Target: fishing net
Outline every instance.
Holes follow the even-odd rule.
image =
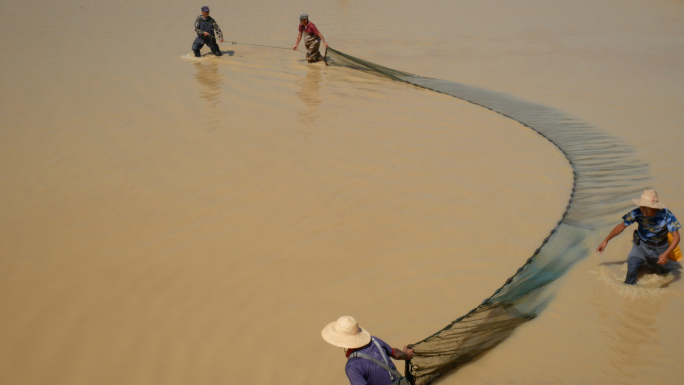
[[[562,152],[573,169],[574,180],[567,207],[557,224],[525,263],[498,289],[478,306],[426,338],[414,344],[415,357],[406,364],[406,375],[412,384],[425,385],[495,346],[509,336],[517,326],[534,318],[545,308],[552,296],[549,284],[561,276],[576,262],[590,253],[585,241],[594,229],[604,226],[629,207],[629,198],[640,193],[647,180],[647,165],[635,157],[633,150],[620,141],[591,126],[552,108],[522,100],[512,96],[459,83],[423,77],[399,71],[357,58],[329,47],[326,51],[326,64],[350,68],[384,76],[461,99],[480,106],[509,118],[537,132]]]

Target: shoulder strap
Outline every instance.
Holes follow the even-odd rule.
[[[372,337],[372,340],[375,345],[378,349],[379,350],[385,364],[389,366],[388,359],[384,350],[382,347],[374,337]]]
[[[358,352],[353,352],[350,356],[350,358],[356,357],[365,359],[370,360],[389,372],[391,380],[394,381],[394,378],[401,378],[401,374],[397,371],[391,368],[387,365],[371,356],[364,353]]]
[[[375,337],[372,337],[372,341],[378,349],[383,359],[384,362],[388,367],[389,365],[388,359],[385,352],[383,348],[376,339]],[[390,378],[393,382],[394,380],[394,378],[391,372],[390,373]]]

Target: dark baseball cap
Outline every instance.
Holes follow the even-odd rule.
[[[203,6],[201,9],[202,12],[210,12],[210,10],[208,6]]]

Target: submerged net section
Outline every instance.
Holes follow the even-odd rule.
[[[628,209],[630,197],[640,194],[646,183],[647,165],[638,159],[627,145],[591,126],[552,108],[518,99],[512,96],[459,83],[422,77],[384,67],[346,54],[329,47],[326,52],[326,64],[352,68],[384,76],[455,97],[483,107],[514,120],[543,136],[563,153],[572,167],[574,180],[567,207],[560,220],[529,259],[494,294],[468,313],[458,318],[437,332],[413,345],[415,356],[406,366],[406,375],[413,384],[424,385],[491,348],[509,336],[517,326],[536,317],[546,307],[552,295],[548,285],[561,276],[576,262],[590,253],[585,241],[591,230],[614,221],[615,215]]]

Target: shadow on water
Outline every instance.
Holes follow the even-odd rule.
[[[228,51],[222,51],[220,52],[224,55],[230,56],[234,56],[235,52],[235,51],[230,50]],[[202,57],[213,56],[217,56],[210,52],[207,52],[201,55]]]
[[[457,98],[485,108],[522,124],[545,138],[563,154],[573,169],[573,184],[566,209],[556,226],[527,261],[498,289],[478,306],[430,336],[414,344],[415,357],[407,364],[405,372],[411,383],[422,385],[430,383],[495,346],[509,336],[515,327],[537,317],[554,296],[550,284],[567,272],[573,264],[587,256],[590,250],[584,243],[593,230],[611,224],[616,215],[626,210],[631,196],[640,194],[648,179],[648,166],[633,155],[634,151],[622,142],[590,125],[552,108],[522,100],[513,96],[460,83],[423,77],[399,71],[357,58],[329,47],[326,52],[326,65],[345,67],[377,74]]]

